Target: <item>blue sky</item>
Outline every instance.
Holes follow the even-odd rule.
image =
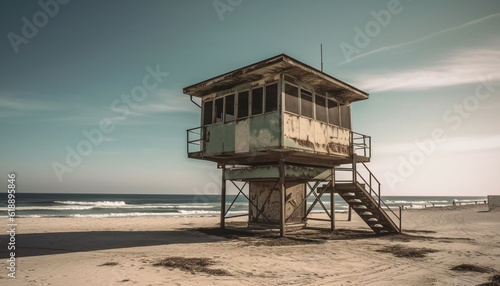
[[[183,87],[278,54],[284,53],[315,67],[320,68],[319,45],[323,43],[324,71],[369,93],[371,99],[353,104],[353,130],[373,137],[373,158],[369,165],[383,185],[382,192],[386,195],[477,195],[500,194],[500,181],[496,178],[500,153],[500,1],[260,1],[238,0],[196,1],[39,1],[1,1],[0,6],[0,63],[0,165],[1,183],[5,185],[8,171],[17,171],[20,192],[182,193],[218,194],[219,174],[214,164],[186,159],[185,129],[199,126],[199,111],[182,92]],[[78,148],[85,153],[80,159],[70,158],[71,167],[67,162],[67,155]],[[86,133],[93,134],[96,144],[85,145]],[[131,93],[142,94],[131,101]]]

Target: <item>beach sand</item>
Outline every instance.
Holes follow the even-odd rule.
[[[476,285],[487,282],[489,278],[500,272],[500,211],[487,211],[486,205],[471,205],[465,206],[432,208],[403,211],[403,235],[375,236],[354,212],[352,221],[346,221],[346,214],[337,214],[337,234],[332,234],[328,231],[308,230],[290,234],[289,238],[281,239],[263,234],[256,236],[234,233],[220,236],[216,230],[219,221],[218,217],[182,217],[172,218],[150,217],[109,218],[17,218],[16,241],[16,279],[8,278],[6,266],[0,278],[0,285]],[[185,266],[188,270],[153,265],[168,258]],[[7,236],[2,234],[0,248],[3,265],[7,266]],[[462,264],[469,264],[487,272],[467,271],[455,271],[450,268]],[[189,267],[190,260],[181,260],[187,258],[208,258],[204,261],[213,265]],[[328,227],[328,223],[315,222],[314,226]],[[207,230],[199,232],[200,227]]]

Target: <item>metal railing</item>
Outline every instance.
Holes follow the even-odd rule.
[[[388,210],[392,216],[396,218],[398,225],[388,214],[387,218],[397,227],[399,226],[398,232],[401,232],[401,209],[400,207],[398,216],[381,198],[380,192],[381,190],[381,184],[377,178],[373,174],[366,165],[357,155],[353,155],[353,174],[355,183],[364,183],[365,186],[365,190],[367,190],[372,198],[378,203],[378,208],[382,210]],[[359,162],[364,169],[368,174],[368,180],[363,176],[357,167]],[[376,188],[373,188],[375,184]]]
[[[202,146],[203,136],[203,128],[201,127],[195,127],[197,128],[192,128],[187,130],[187,153],[189,154],[194,153],[201,152],[203,148]]]
[[[371,136],[369,136],[355,132],[351,131],[352,153],[354,155],[362,156],[367,158],[371,158]]]
[[[398,228],[398,232],[401,232],[401,207],[399,207],[399,214],[396,214],[381,198],[381,184],[358,155],[354,154],[353,156],[352,167],[345,167],[335,168],[335,172],[348,172],[348,178],[337,179],[337,173],[336,176],[335,183],[356,183],[364,186],[364,190],[368,192],[370,196],[374,199],[377,204],[378,209],[383,210],[383,211],[388,210],[387,214],[387,218],[392,222],[392,224]],[[361,169],[357,167],[359,162],[360,164]]]

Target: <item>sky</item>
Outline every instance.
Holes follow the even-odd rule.
[[[188,159],[186,153],[186,129],[200,126],[200,111],[182,91],[184,87],[282,53],[320,69],[320,43],[323,47],[324,71],[370,94],[370,99],[352,104],[353,131],[372,136],[373,154],[369,167],[382,184],[382,195],[463,196],[500,195],[500,181],[497,177],[500,157],[500,2],[496,0],[462,1],[413,1],[409,0],[351,1],[244,0],[114,1],[79,1],[57,0],[23,1],[0,1],[0,184],[7,186],[7,173],[16,172],[18,192],[173,194],[219,194],[220,172],[214,163]]]

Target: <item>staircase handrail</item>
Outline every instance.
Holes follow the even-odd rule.
[[[371,197],[373,194],[378,201],[378,208],[382,210],[381,204],[393,214],[398,220],[401,226],[401,216],[398,216],[381,198],[380,194],[381,184],[377,178],[373,174],[363,161],[355,154],[353,154],[353,177],[354,183],[358,183],[358,177],[360,177],[365,184],[369,186],[369,192]],[[359,172],[357,168],[357,162],[361,162],[362,164],[368,172],[370,177],[368,182]],[[378,186],[378,194],[373,188],[371,182],[372,178],[377,182]],[[396,223],[392,219],[391,217],[387,216],[388,219],[397,227]],[[400,232],[401,230],[399,227],[398,231]]]

